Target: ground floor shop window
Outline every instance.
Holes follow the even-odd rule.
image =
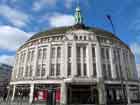
[[[139,87],[137,86],[130,86],[129,92],[130,90],[130,97],[131,103],[140,103],[140,94]]]
[[[96,88],[94,87],[93,89],[93,86],[82,86],[76,85],[78,86],[74,85],[76,86],[72,85],[74,86],[69,86],[68,89],[68,103],[71,104],[98,104],[98,92]]]
[[[29,101],[29,100],[30,86],[28,85],[18,85],[20,86],[16,86],[15,95],[15,99],[14,97],[15,101],[21,100],[19,101]]]
[[[122,89],[121,86],[108,86],[106,89],[107,100],[107,104],[109,105],[116,104],[121,104],[125,102],[126,104],[126,100],[127,98],[123,96],[126,94],[126,90]],[[125,93],[124,94],[124,92],[125,92]]]
[[[34,94],[34,102],[45,102],[50,103],[48,102],[52,101],[56,103],[60,103],[60,87],[58,86],[51,86],[50,88],[50,85],[35,85]]]

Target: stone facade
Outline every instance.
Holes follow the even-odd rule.
[[[31,45],[17,51],[16,62],[13,70],[11,82],[11,86],[13,86],[13,95],[12,100],[14,100],[15,93],[16,89],[14,88],[21,88],[20,85],[29,85],[24,88],[29,88],[29,103],[34,101],[34,89],[36,85],[40,85],[47,84],[46,89],[48,89],[49,85],[53,85],[53,88],[60,88],[61,94],[60,103],[67,104],[69,97],[67,88],[74,86],[74,85],[91,86],[97,89],[99,102],[101,104],[107,104],[107,90],[110,89],[118,89],[118,95],[122,87],[122,83],[124,88],[129,90],[125,92],[130,92],[130,88],[135,89],[139,86],[137,77],[135,77],[136,73],[135,63],[134,56],[130,50],[123,45],[118,42],[114,39],[106,37],[100,37],[94,33],[83,29],[78,29],[73,31],[69,31],[64,35],[53,35],[50,42],[47,38],[50,38],[50,36],[30,41],[30,44]],[[130,98],[128,98],[128,102],[130,102]],[[34,45],[35,41],[37,44]],[[131,93],[126,93],[129,94]],[[71,103],[73,102],[68,102]]]

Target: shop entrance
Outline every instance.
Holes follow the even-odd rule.
[[[98,92],[96,88],[96,86],[82,85],[70,85],[68,88],[68,103],[71,104],[98,104]]]

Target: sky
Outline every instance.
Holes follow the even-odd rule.
[[[76,0],[0,0],[0,62],[5,63],[12,65],[14,64],[14,59],[15,53],[18,47],[22,45],[26,40],[36,33],[42,31],[52,28],[56,27],[72,25],[74,24],[74,19],[73,17],[77,4]],[[78,0],[80,1],[80,5],[83,17],[84,17],[84,24],[88,25],[89,26],[96,27],[112,32],[112,29],[110,24],[106,17],[109,14],[112,18],[113,23],[116,30],[116,36],[118,37],[128,45],[129,45],[135,55],[137,65],[140,69],[140,9],[139,4],[140,6],[140,0]]]

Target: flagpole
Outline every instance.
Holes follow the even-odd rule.
[[[106,15],[106,16],[110,23],[114,34],[116,35],[116,30],[111,17],[110,15]]]

